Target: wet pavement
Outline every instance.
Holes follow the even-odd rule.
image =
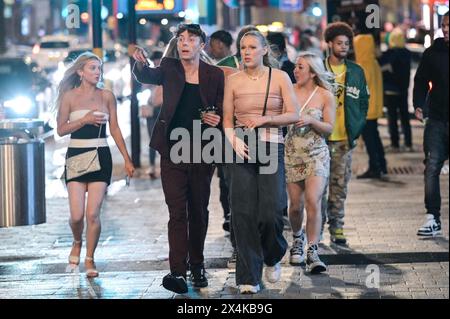
[[[346,208],[345,229],[349,244],[346,248],[330,244],[328,232],[320,246],[320,253],[329,268],[325,274],[311,275],[302,267],[288,265],[288,252],[283,259],[281,280],[275,284],[264,282],[262,292],[255,295],[240,295],[235,285],[235,271],[227,267],[227,260],[231,254],[231,246],[227,234],[222,229],[223,215],[219,200],[218,179],[214,177],[210,205],[210,222],[205,245],[205,254],[209,283],[208,288],[194,289],[189,284],[189,293],[177,295],[161,287],[161,279],[168,271],[167,209],[164,200],[160,180],[150,181],[145,173],[148,152],[146,130],[142,128],[142,167],[127,189],[123,176],[122,159],[117,149],[113,149],[114,177],[101,212],[102,232],[95,258],[101,276],[87,280],[82,264],[77,270],[67,268],[67,258],[71,249],[72,237],[67,221],[69,214],[67,195],[64,183],[55,177],[60,176],[62,151],[55,155],[52,146],[56,141],[48,140],[46,174],[47,224],[0,229],[0,298],[85,299],[105,298],[120,299],[157,298],[163,299],[182,298],[198,299],[221,298],[257,299],[262,298],[280,299],[289,298],[449,298],[449,237],[448,174],[441,177],[443,236],[423,239],[416,236],[417,229],[424,222],[422,159],[421,138],[424,128],[414,121],[415,153],[386,153],[390,172],[388,180],[356,180],[355,175],[364,171],[368,162],[362,145],[355,150],[353,168],[355,174],[351,181]],[[387,126],[381,126],[384,145],[388,145]],[[287,241],[292,242],[291,231],[285,230]]]

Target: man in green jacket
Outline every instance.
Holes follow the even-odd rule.
[[[369,99],[369,93],[363,69],[358,65],[347,58],[353,36],[353,31],[346,23],[339,22],[328,25],[323,35],[329,47],[329,55],[324,62],[328,71],[333,73],[335,77],[335,93],[337,104],[335,125],[332,134],[327,138],[331,157],[328,200],[326,189],[322,202],[322,209],[323,225],[328,218],[328,221],[331,241],[337,244],[345,245],[347,241],[343,231],[345,211],[344,207],[348,189],[348,183],[351,177],[352,150],[356,145],[356,140],[362,132],[366,121]]]

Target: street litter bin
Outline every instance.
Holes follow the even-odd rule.
[[[45,189],[45,162],[44,141],[37,136],[40,127],[44,127],[44,122],[40,120],[28,119],[8,119],[6,120],[0,120],[0,227],[7,227],[40,224],[46,222]]]

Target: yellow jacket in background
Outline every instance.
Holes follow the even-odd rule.
[[[379,65],[376,59],[376,55],[375,42],[373,36],[369,34],[359,34],[354,39],[354,47],[356,62],[363,68],[370,94],[369,105],[367,116],[367,120],[373,120],[382,117],[383,113],[383,88],[382,73]]]

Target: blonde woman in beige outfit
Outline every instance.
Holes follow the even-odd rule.
[[[255,30],[244,34],[240,43],[244,70],[227,77],[224,96],[224,117],[223,124],[226,136],[239,158],[251,160],[248,146],[234,128],[241,127],[251,131],[260,127],[260,143],[267,145],[272,152],[271,157],[278,166],[274,173],[261,173],[260,166],[255,163],[229,163],[230,179],[230,197],[233,227],[237,248],[236,281],[241,293],[257,293],[260,289],[263,265],[266,264],[266,280],[273,283],[280,279],[281,271],[280,262],[286,251],[287,243],[282,233],[283,229],[282,215],[285,204],[282,196],[285,192],[284,159],[284,140],[281,127],[299,121],[298,108],[291,81],[285,72],[270,68],[269,48],[263,35]],[[267,95],[267,108],[264,116],[264,104]],[[268,92],[266,83],[270,83]]]

